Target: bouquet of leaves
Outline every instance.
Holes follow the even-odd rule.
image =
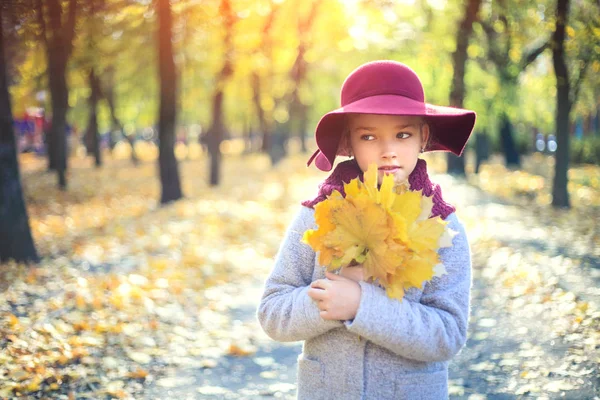
[[[424,282],[445,273],[445,269],[440,260],[437,249],[452,246],[452,239],[456,233],[447,227],[447,223],[438,216],[430,218],[433,205],[432,197],[423,196],[421,191],[409,191],[406,185],[395,185],[393,175],[384,175],[380,189],[377,184],[377,165],[371,165],[365,173],[363,183],[357,178],[344,185],[345,197],[338,191],[333,191],[329,197],[315,206],[315,218],[318,228],[306,231],[302,240],[319,253],[319,263],[331,271],[357,264],[362,265],[365,279],[371,279],[382,286],[390,298],[402,299],[406,290],[413,287],[422,288]]]

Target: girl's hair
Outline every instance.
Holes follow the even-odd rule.
[[[432,143],[433,134],[432,133],[433,126],[432,125],[425,117],[421,117],[421,124],[420,128],[421,138],[422,136],[422,129],[424,125],[428,125],[429,129],[429,134],[427,140],[422,147],[423,151],[424,152]]]
[[[341,155],[352,156],[352,150],[350,140],[350,131],[348,123],[346,122],[338,144],[337,155]]]

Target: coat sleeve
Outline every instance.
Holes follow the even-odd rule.
[[[270,275],[266,280],[264,292],[257,313],[258,319],[263,329],[272,339],[283,342],[306,340],[324,333],[334,328],[343,327],[343,323],[339,321],[328,321],[321,318],[318,307],[307,294],[315,266],[315,253],[310,246],[301,242],[303,233],[314,226],[313,210],[303,206],[288,230],[277,254],[274,267]]]
[[[360,282],[362,291],[360,305],[354,320],[345,322],[347,328],[372,342],[389,350],[402,357],[424,362],[447,361],[457,354],[466,341],[470,306],[471,272],[471,261],[470,250],[464,228],[455,215],[451,214],[448,218],[450,228],[459,233],[454,237],[452,247],[440,249],[440,258],[448,273],[440,277],[435,277],[425,286],[419,303],[405,299],[401,301],[387,297],[385,290],[378,286],[367,282]]]

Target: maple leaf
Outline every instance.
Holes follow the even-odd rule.
[[[357,263],[363,266],[365,279],[372,279],[384,287],[389,297],[401,300],[406,289],[413,287],[422,287],[425,282],[445,272],[437,253],[437,248],[450,246],[453,235],[446,227],[447,223],[439,217],[430,218],[433,205],[432,199],[422,195],[422,191],[409,191],[405,185],[396,185],[392,175],[384,175],[381,186],[377,185],[377,165],[371,165],[365,173],[363,183],[357,178],[344,185],[345,197],[335,190],[327,199],[315,205],[315,222],[319,228],[306,231],[302,240],[319,253],[319,263],[331,271]]]

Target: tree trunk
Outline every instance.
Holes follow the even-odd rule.
[[[232,32],[235,21],[229,0],[222,0],[220,7],[220,14],[224,21],[225,27],[224,49],[225,47],[223,66],[216,80],[216,88],[213,96],[212,119],[212,123],[206,139],[210,158],[210,185],[214,186],[219,185],[222,156],[220,145],[224,138],[225,132],[225,125],[223,119],[224,86],[233,73],[232,58]]]
[[[476,161],[474,173],[478,175],[482,162],[488,160],[490,151],[490,146],[489,137],[485,131],[475,134],[475,149]]]
[[[176,71],[173,57],[172,40],[172,16],[169,0],[157,0],[158,16],[159,27],[158,32],[159,49],[160,99],[159,122],[158,126],[159,132],[159,161],[160,179],[162,188],[161,205],[180,199],[182,195],[178,166],[174,151],[175,141],[176,111]]]
[[[265,111],[262,107],[261,102],[261,93],[263,90],[263,85],[268,87],[265,92],[270,93],[269,88],[269,80],[262,80],[260,75],[254,71],[252,75],[253,98],[257,112],[262,138],[261,151],[271,155],[271,150],[273,143],[274,127],[272,113],[268,116],[265,115]],[[256,53],[261,55],[272,64],[273,55],[272,53],[273,41],[271,37],[271,32],[275,18],[281,8],[279,2],[270,2],[271,11],[268,15],[262,28],[262,42],[258,45]],[[262,75],[267,77],[272,76],[272,65],[269,65]]]
[[[266,118],[266,116],[261,104],[261,78],[255,71],[252,75],[253,101],[256,109],[258,121],[260,132],[262,136],[261,151],[269,153],[272,145],[272,136],[271,127],[269,123]]]
[[[491,13],[489,21],[480,21],[481,26],[486,35],[488,42],[487,60],[491,61],[495,66],[497,75],[500,82],[500,95],[495,97],[506,104],[517,104],[519,96],[519,75],[546,50],[549,44],[548,40],[538,37],[530,44],[521,47],[525,50],[519,60],[515,62],[510,55],[518,48],[512,44],[521,41],[515,38],[513,32],[518,32],[520,28],[511,24],[511,18],[507,15],[510,7],[505,0],[495,2],[499,6]],[[501,137],[502,143],[502,148],[507,166],[519,167],[521,163],[519,150],[516,145],[516,141],[513,132],[513,126],[504,109],[498,115],[500,122],[500,130],[506,135]],[[498,30],[498,23],[502,27],[502,31]]]
[[[44,126],[44,135],[46,147],[46,154],[48,158],[48,172],[56,171],[57,169],[55,142],[53,134],[52,125],[52,117],[45,116],[48,120],[48,124]]]
[[[208,135],[208,143],[207,143],[210,156],[210,178],[209,182],[211,186],[217,186],[220,182],[220,171],[222,158],[222,154],[220,150],[220,144],[222,143],[224,135],[224,128],[222,119],[223,113],[222,109],[224,96],[222,90],[218,90],[213,99],[212,125]]]
[[[0,263],[13,259],[19,262],[38,262],[39,260],[31,234],[27,211],[23,197],[19,169],[16,144],[14,135],[12,115],[7,78],[7,65],[5,57],[3,26],[3,6],[0,6]]]
[[[49,168],[57,170],[58,178],[58,185],[61,190],[66,190],[67,183],[66,179],[67,161],[66,116],[68,109],[68,88],[66,78],[66,69],[72,46],[77,5],[76,0],[69,0],[67,16],[63,16],[63,8],[60,0],[48,0],[48,16],[50,36],[46,30],[44,9],[42,0],[37,0],[36,4],[42,39],[45,43],[48,66],[48,76],[52,107],[51,123],[47,138],[49,161]]]
[[[557,102],[555,118],[555,126],[557,141],[557,149],[555,155],[555,173],[553,181],[552,196],[552,206],[558,208],[570,208],[570,203],[568,189],[569,146],[569,117],[572,104],[570,97],[570,83],[568,69],[565,59],[565,51],[564,47],[565,33],[568,18],[569,4],[569,0],[557,0],[556,19],[556,26],[552,38],[553,64],[555,72],[557,84]]]
[[[452,175],[459,176],[466,176],[465,167],[465,162],[463,156],[459,157],[452,153],[447,153],[447,173]]]
[[[249,154],[253,152],[253,142],[252,137],[253,139],[252,127],[250,123],[247,123],[244,129],[243,135],[244,141],[244,150],[243,154]]]
[[[294,82],[294,90],[292,94],[292,100],[290,108],[290,119],[300,140],[302,154],[308,152],[306,141],[307,117],[307,112],[308,108],[306,104],[302,103],[299,96],[299,89],[305,80],[308,69],[308,64],[305,59],[306,50],[309,45],[307,40],[308,34],[312,28],[317,14],[318,8],[321,2],[317,0],[313,0],[308,16],[303,20],[299,21],[298,26],[298,37],[300,41],[297,56],[292,71],[292,78]]]
[[[507,114],[503,113],[500,117],[500,124],[499,129],[502,147],[505,155],[505,163],[507,167],[519,168],[521,164],[520,154],[516,143],[513,124]]]
[[[100,144],[99,140],[97,116],[98,101],[101,95],[100,90],[100,83],[98,78],[95,74],[94,68],[92,67],[89,74],[89,84],[91,92],[90,96],[88,100],[90,108],[89,115],[87,134],[91,143],[91,149],[94,155],[96,168],[102,165]]]
[[[308,127],[308,107],[304,104],[300,104],[298,112],[298,119],[299,123],[298,127],[301,146],[301,153],[307,153],[308,149],[306,141],[306,135]]]
[[[52,109],[51,122],[49,132],[49,144],[50,168],[57,171],[58,185],[61,190],[66,190],[67,184],[66,178],[67,162],[67,129],[66,116],[68,109],[68,90],[66,80],[66,60],[62,59],[65,56],[57,55],[50,61],[53,65],[49,66],[49,82],[52,105]]]
[[[126,133],[122,124],[116,115],[115,105],[114,86],[114,73],[113,68],[107,68],[107,80],[106,85],[102,91],[102,93],[108,104],[112,123],[111,131],[117,129],[122,133],[123,137],[127,140],[130,145],[131,149],[131,160],[133,164],[137,166],[139,163],[136,152],[135,147],[135,141],[128,135]]]
[[[478,12],[481,4],[481,0],[468,0],[465,5],[464,17],[460,22],[457,32],[456,41],[456,49],[452,55],[453,63],[453,76],[450,95],[450,106],[462,108],[466,92],[464,81],[466,63],[468,55],[467,50],[472,30],[473,23],[476,21]],[[464,158],[458,157],[452,153],[448,153],[447,158],[447,165],[448,173],[461,176],[465,176],[465,165]]]
[[[271,147],[269,152],[269,156],[271,161],[271,165],[274,166],[287,156],[287,145],[289,140],[290,124],[289,120],[282,124],[277,124],[274,132],[271,137]]]

